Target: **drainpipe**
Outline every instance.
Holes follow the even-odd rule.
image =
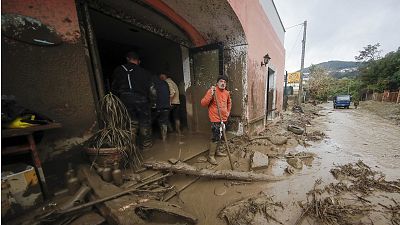
[[[285,71],[285,75],[284,80],[285,84],[284,89],[284,111],[288,110],[287,109],[287,103],[288,99],[287,90],[287,83],[288,75],[287,71]]]

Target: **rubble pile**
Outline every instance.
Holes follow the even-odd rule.
[[[400,180],[394,181],[386,181],[384,174],[374,171],[361,160],[356,163],[339,166],[331,170],[332,175],[340,181],[337,183],[331,183],[320,189],[322,181],[321,179],[316,180],[315,184],[313,189],[307,193],[308,198],[306,203],[301,205],[303,212],[296,224],[301,224],[305,217],[309,217],[315,220],[319,224],[333,225],[340,224],[340,225],[361,223],[370,224],[371,222],[369,218],[374,213],[382,214],[385,218],[390,218],[391,224],[396,225],[400,222],[399,218],[400,208],[398,202],[393,198],[393,194],[397,195],[400,194]]]
[[[378,190],[393,193],[400,193],[400,180],[394,181],[385,181],[385,175],[379,172],[372,171],[370,167],[361,161],[356,162],[358,163],[352,164],[348,164],[341,166],[336,167],[338,168],[331,169],[331,172],[336,179],[351,180],[348,189],[351,190],[360,192],[364,194],[371,194],[373,191]]]
[[[272,197],[267,195],[263,193],[261,193],[256,196],[244,199],[233,203],[225,207],[220,211],[219,216],[221,219],[225,218],[229,225],[236,225],[259,224],[268,224],[273,221],[279,224],[283,224],[274,215],[277,210],[284,210],[284,205],[280,202],[275,202]]]

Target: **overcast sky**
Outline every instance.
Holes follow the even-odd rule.
[[[298,26],[288,29],[291,26],[307,21],[306,53],[305,58],[305,67],[323,62],[332,60],[355,61],[354,56],[358,55],[360,50],[369,44],[375,44],[379,42],[381,44],[382,56],[388,52],[397,50],[400,45],[400,0],[273,0],[286,30],[285,38],[286,60],[286,71],[291,72],[299,70],[301,65],[301,43],[303,32],[303,26]]]

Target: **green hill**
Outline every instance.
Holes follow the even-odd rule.
[[[360,63],[359,62],[347,61],[327,61],[329,62],[324,62],[317,64],[316,65],[316,66],[321,67],[327,70],[330,75],[336,78],[350,77],[354,77],[358,76],[358,70],[357,70],[360,65]],[[310,72],[309,67],[308,67],[304,69],[304,73],[308,73]]]

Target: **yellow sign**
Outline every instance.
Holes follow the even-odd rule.
[[[288,83],[299,83],[300,81],[300,72],[296,72],[292,73],[288,73]]]

